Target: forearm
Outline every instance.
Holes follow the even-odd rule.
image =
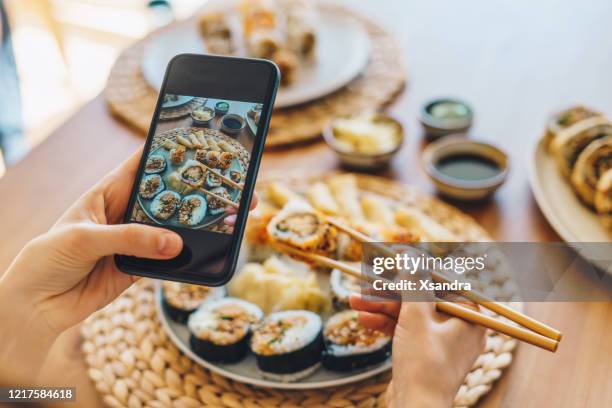
[[[36,310],[30,299],[5,275],[0,281],[0,383],[15,385],[34,383],[50,348],[54,342],[57,336],[46,324]]]

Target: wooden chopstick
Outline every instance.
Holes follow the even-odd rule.
[[[482,306],[523,326],[541,335],[557,341],[561,340],[562,336],[561,332],[520,312],[519,312],[504,304],[493,300],[478,291],[456,290],[457,293]],[[337,219],[323,215],[322,217],[330,224],[341,230],[360,242],[366,242],[371,244],[375,244],[377,248],[389,255],[395,255],[391,250],[383,245],[373,242],[372,238],[348,226]],[[437,271],[431,271],[432,277],[436,282],[449,282],[450,279]]]
[[[437,310],[462,319],[472,323],[478,324],[493,330],[552,352],[556,352],[559,341],[545,336],[524,328],[513,325],[483,314],[469,308],[456,303],[444,301],[436,301],[436,308]]]
[[[239,204],[227,199],[212,192],[201,187],[197,189],[204,193],[213,197],[214,198],[219,200],[227,205],[228,205],[236,209],[240,208],[239,207]]]
[[[517,323],[522,326],[531,330],[541,335],[557,341],[561,340],[562,336],[561,332],[510,307],[500,302],[496,302],[478,291],[474,290],[468,291],[463,289],[459,289],[453,292],[455,292],[476,303],[488,309]],[[438,272],[432,272],[432,278],[438,282],[449,282],[452,280]]]
[[[472,323],[481,325],[485,327],[552,352],[556,351],[559,342],[556,340],[527,329],[513,325],[483,314],[459,304],[441,300],[436,300],[436,309],[441,312],[457,317]],[[337,269],[349,275],[361,280],[365,280],[370,282],[375,278],[362,274],[360,270],[344,263],[325,256],[308,252],[274,240],[272,240],[271,245],[284,252],[313,262],[331,269]]]
[[[208,171],[214,173],[215,176],[219,178],[224,182],[237,189],[241,191],[243,190],[243,185],[235,182],[229,178],[213,170],[213,169],[202,163],[199,163]]]
[[[190,183],[187,182],[181,178],[181,181],[185,184],[193,188],[195,188],[199,191],[204,193],[236,209],[240,208],[239,207],[239,204],[225,198],[201,187],[201,183],[198,184],[200,185],[194,185]]]

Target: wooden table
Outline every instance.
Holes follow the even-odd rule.
[[[476,121],[472,134],[498,144],[510,153],[511,173],[507,183],[490,202],[461,207],[477,219],[496,239],[506,241],[560,241],[540,213],[530,192],[527,180],[528,159],[549,112],[575,102],[584,102],[612,114],[612,27],[608,20],[612,7],[608,0],[591,1],[588,5],[577,2],[515,0],[503,3],[486,1],[380,2],[370,0],[353,3],[357,7],[395,31],[404,49],[410,80],[407,90],[390,109],[406,126],[408,142],[386,175],[432,190],[419,165],[421,136],[417,121],[418,109],[426,99],[440,95],[455,95],[467,99],[475,107]],[[4,198],[0,217],[0,271],[4,270],[26,241],[46,230],[70,203],[141,144],[143,139],[112,119],[106,109],[103,99],[98,97],[86,105],[0,180],[0,196]],[[530,314],[560,329],[565,336],[556,355],[526,345],[518,347],[513,363],[480,405],[487,407],[543,407],[612,406],[612,335],[612,302],[582,302],[578,303],[534,303],[527,305]],[[49,384],[63,384],[78,387],[79,406],[99,407],[99,399],[87,377],[79,349],[78,327],[67,333],[57,342],[45,369]],[[315,168],[320,171],[337,168],[336,157],[322,142],[292,150],[265,153],[261,172],[290,168]],[[576,283],[597,290],[595,282],[578,277]]]

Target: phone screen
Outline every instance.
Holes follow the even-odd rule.
[[[158,121],[151,145],[146,153],[144,170],[137,182],[139,189],[137,202],[132,211],[131,221],[214,232],[220,234],[233,234],[233,228],[224,221],[229,214],[236,214],[248,169],[261,114],[262,104],[250,102],[165,93]],[[183,116],[182,111],[190,111],[189,115]]]
[[[126,222],[151,224],[173,230],[183,236],[184,250],[177,258],[169,261],[148,260],[130,257],[118,257],[118,264],[126,272],[167,279],[210,284],[223,284],[229,277],[235,264],[265,136],[275,89],[275,67],[261,61],[244,60],[232,58],[190,55],[173,61],[169,66],[152,123],[126,217]],[[235,223],[227,223],[227,216],[237,217]]]

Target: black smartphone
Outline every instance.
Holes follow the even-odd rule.
[[[167,68],[124,220],[125,223],[146,223],[169,229],[181,235],[185,247],[175,259],[157,260],[117,255],[115,259],[118,268],[128,274],[214,286],[225,284],[233,275],[239,251],[279,80],[279,71],[274,63],[264,60],[189,54],[181,54],[171,60]],[[236,214],[236,221],[233,227],[224,221],[230,214]]]

